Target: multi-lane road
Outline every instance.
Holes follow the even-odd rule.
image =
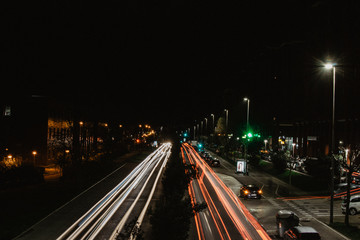
[[[192,180],[189,189],[189,193],[194,204],[197,203],[207,203],[207,209],[195,214],[195,222],[197,231],[198,239],[271,239],[266,232],[258,222],[250,213],[233,191],[224,184],[211,168],[198,154],[189,144],[182,144],[182,154],[184,161],[190,164],[195,165],[198,171],[198,178]]]
[[[194,163],[198,165],[201,170],[209,171],[209,175],[216,175],[226,186],[223,188],[231,189],[235,196],[239,194],[240,188],[243,184],[257,184],[264,192],[262,200],[245,200],[237,198],[240,202],[239,206],[246,209],[244,212],[246,216],[253,216],[264,229],[271,239],[278,239],[276,228],[275,216],[278,210],[285,209],[295,212],[300,218],[300,224],[306,226],[312,226],[319,232],[323,239],[335,239],[333,240],[349,239],[327,226],[326,222],[329,216],[329,199],[325,197],[308,197],[306,193],[299,190],[265,173],[258,172],[254,170],[250,172],[249,176],[240,175],[235,173],[235,166],[227,161],[218,156],[216,156],[221,162],[221,166],[217,168],[210,168],[203,159],[197,154],[188,150],[190,154],[190,158],[197,159]],[[198,216],[199,227],[197,231],[204,235],[208,232],[207,228],[217,229],[206,224],[212,221],[212,215],[207,213],[207,211],[202,211]],[[335,216],[342,216],[338,200],[335,205]],[[195,191],[194,195],[199,201],[203,201],[201,194]],[[293,197],[282,197],[282,194],[290,192]],[[246,226],[247,230],[252,232],[251,226]],[[252,236],[248,239],[258,239]],[[185,145],[184,149],[190,149]],[[214,156],[217,154],[209,152]],[[200,178],[199,182],[204,181]],[[191,184],[194,185],[196,181]]]
[[[281,198],[282,191],[290,186],[268,175],[252,171],[249,176],[236,175],[233,165],[219,157],[222,166],[212,169],[191,146],[183,143],[181,151],[184,162],[195,165],[199,176],[192,180],[188,189],[193,204],[206,202],[207,208],[195,214],[194,218],[195,232],[193,239],[276,239],[275,213],[280,209],[288,209],[297,213],[302,220],[301,224],[315,227],[324,239],[346,239],[345,237],[331,229],[318,219],[327,215],[328,199],[317,199],[297,198],[293,199]],[[124,234],[124,227],[130,222],[136,222],[136,227],[141,227],[143,219],[167,161],[171,153],[171,143],[165,143],[139,163],[127,162],[90,188],[64,205],[17,237],[17,239],[117,239],[119,234]],[[237,197],[241,184],[255,183],[263,189],[264,197],[260,200],[249,200],[245,201]],[[340,211],[335,210],[335,216],[341,215]],[[126,239],[134,239],[131,235]],[[298,195],[302,195],[301,191]]]
[[[17,237],[17,239],[56,239],[60,240],[67,239],[118,239],[118,235],[124,232],[124,226],[130,222],[135,221],[137,225],[133,227],[141,227],[142,222],[159,180],[161,180],[161,175],[171,153],[172,144],[168,143],[164,143],[155,151],[131,170],[129,174],[123,178],[119,179],[117,184],[92,206],[84,210],[80,215],[78,211],[71,211],[70,209],[81,208],[81,204],[87,204],[87,198],[80,196],[72,200],[37,224],[31,227],[28,231]],[[77,219],[71,220],[70,215],[78,215]],[[130,235],[129,240],[135,236]],[[104,183],[107,179],[102,180]],[[78,199],[83,198],[80,202]],[[113,177],[109,175],[107,178]],[[86,195],[87,193],[81,194]]]

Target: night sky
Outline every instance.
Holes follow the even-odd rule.
[[[243,97],[250,97],[252,121],[260,123],[268,122],[275,116],[288,120],[329,119],[331,103],[331,74],[323,72],[321,61],[331,60],[339,64],[337,92],[338,117],[359,117],[359,75],[360,11],[358,1],[304,1],[300,0],[268,1],[99,1],[64,1],[10,1],[2,4],[2,56],[1,73],[2,91],[6,98],[21,94],[50,96],[59,99],[74,99],[83,106],[108,118],[133,122],[145,122],[157,124],[170,123],[188,125],[213,113],[219,117],[224,108],[228,108],[234,121],[245,121],[246,106],[242,101]]]

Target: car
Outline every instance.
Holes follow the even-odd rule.
[[[213,167],[219,167],[220,165],[220,161],[217,159],[215,158],[211,160],[210,165]]]
[[[261,199],[262,195],[262,190],[257,187],[257,186],[253,184],[248,184],[250,185],[243,185],[240,190],[240,197],[243,197],[245,199],[252,198],[257,199]]]
[[[296,227],[292,227],[285,232],[284,235],[284,239],[287,240],[292,240],[296,239],[303,240],[320,240],[321,238],[319,234],[314,228],[307,226],[294,226]]]
[[[349,214],[352,215],[353,215],[357,214],[360,210],[360,195],[352,195],[354,196],[350,196],[349,210]],[[341,205],[341,209],[343,214],[347,213],[346,212],[346,199],[344,199]]]
[[[276,222],[278,235],[282,238],[284,237],[284,235],[285,231],[292,227],[300,225],[299,224],[299,217],[295,214],[297,213],[288,210],[282,209],[284,210],[279,210],[276,215]]]
[[[210,155],[208,155],[205,159],[205,161],[210,162],[211,164],[211,162],[213,159],[214,158]]]

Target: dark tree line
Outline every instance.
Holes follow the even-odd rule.
[[[163,188],[163,195],[150,219],[152,226],[152,239],[187,239],[190,224],[190,220],[193,215],[193,211],[190,199],[184,196],[189,182],[189,180],[185,173],[185,168],[180,157],[180,145],[177,140],[173,142],[172,152],[167,165],[162,182]]]
[[[152,232],[151,239],[175,239],[182,240],[187,239],[190,226],[191,219],[194,215],[194,213],[202,210],[207,207],[202,203],[192,207],[191,200],[187,195],[187,189],[191,179],[197,177],[196,169],[192,166],[183,164],[180,152],[180,144],[177,138],[173,137],[173,143],[172,152],[170,157],[162,180],[163,190],[163,196],[160,200],[151,216],[150,221],[152,225]]]

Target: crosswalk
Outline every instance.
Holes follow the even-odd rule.
[[[329,200],[319,199],[314,199],[310,200],[294,200],[289,202],[306,212],[306,214],[309,214],[315,217],[326,217],[330,215],[330,211],[329,204],[330,206]],[[334,216],[343,216],[339,202],[335,202],[334,205]]]
[[[292,211],[296,212],[299,217],[307,219],[307,218],[328,217],[330,214],[329,204],[328,200],[320,199],[297,200],[285,200],[268,198],[269,203],[277,209],[282,209],[287,208]],[[334,216],[343,216],[340,206],[340,202],[335,202],[334,207]]]

